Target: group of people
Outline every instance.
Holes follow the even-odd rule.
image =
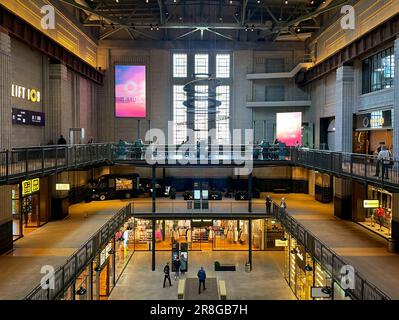
[[[266,212],[267,214],[271,214],[271,208],[273,201],[270,195],[267,195],[265,202],[266,208]],[[282,197],[280,203],[279,207],[284,210],[287,209],[287,205],[286,202],[285,197]]]
[[[179,278],[180,274],[184,275],[187,269],[187,261],[183,255],[182,255],[180,259],[177,257],[173,261],[173,265],[175,269],[175,276],[174,274],[175,281]],[[197,277],[199,281],[198,293],[201,294],[201,288],[206,291],[206,284],[205,286],[206,277],[206,273],[203,267],[201,267],[197,273]],[[170,267],[169,262],[166,262],[166,264],[164,267],[163,271],[164,275],[163,288],[165,288],[167,280],[169,282],[169,286],[172,286],[171,278],[170,273]]]

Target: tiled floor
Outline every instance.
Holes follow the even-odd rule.
[[[189,252],[189,270],[184,277],[195,278],[198,270],[202,265],[206,271],[207,276],[225,280],[227,292],[227,299],[246,300],[250,299],[269,300],[291,300],[296,299],[284,278],[283,272],[284,252],[253,252],[253,270],[250,274],[245,272],[245,263],[248,257],[248,252]],[[165,263],[170,260],[170,252],[156,252],[156,272],[151,272],[151,252],[135,252],[120,279],[111,294],[110,300],[173,300],[177,299],[178,282],[172,278],[172,287],[163,288],[163,268]],[[237,272],[214,272],[214,261],[218,261],[228,264],[232,263],[237,265]]]

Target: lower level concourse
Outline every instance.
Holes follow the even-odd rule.
[[[114,233],[106,236],[95,250],[95,255],[63,286],[63,293],[55,298],[68,300],[105,299],[150,300],[178,298],[179,280],[193,281],[199,268],[204,267],[218,299],[218,284],[221,280],[225,282],[228,299],[256,299],[279,300],[295,299],[312,300],[311,287],[333,287],[333,299],[349,299],[338,283],[333,281],[331,274],[300,245],[296,236],[290,234],[275,217],[266,217],[249,219],[237,218],[213,219],[197,217],[177,218],[155,218],[155,252],[152,251],[152,220],[139,217],[126,216]],[[147,206],[152,200],[139,198],[131,200],[111,200],[76,204],[69,207],[69,216],[64,220],[51,222],[26,234],[22,239],[16,240],[12,251],[0,257],[0,299],[24,299],[39,285],[43,275],[42,267],[48,265],[57,269],[63,265],[65,271],[72,256],[84,248],[87,255],[91,237],[99,232],[103,234],[104,226],[129,204]],[[399,267],[399,255],[387,251],[387,239],[357,223],[334,217],[334,207],[331,203],[324,204],[305,194],[270,194],[272,199],[278,203],[284,196],[287,207],[286,212],[322,242],[327,247],[349,264],[370,283],[376,286],[392,299],[399,298],[399,281],[394,277]],[[175,281],[171,269],[172,287],[162,288],[164,265],[173,260],[176,246],[186,253],[187,272]],[[176,206],[182,203],[179,195],[177,200],[157,201],[157,209],[165,215],[165,210],[172,202]],[[216,264],[234,266],[234,271],[217,271]],[[195,293],[187,293],[187,299],[208,299],[206,295],[199,296]],[[253,199],[254,204],[261,205],[267,195],[262,193],[260,199]],[[252,271],[247,265],[252,258]]]

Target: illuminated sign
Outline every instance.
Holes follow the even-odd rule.
[[[39,178],[35,178],[37,179],[30,180],[26,180],[22,182],[22,196],[30,195],[31,194],[39,191],[40,189],[40,182]]]
[[[116,117],[139,118],[146,118],[146,66],[115,65],[115,113]]]
[[[288,245],[288,240],[282,241],[284,240],[276,239],[275,242],[275,247],[287,247]]]
[[[32,184],[32,193],[37,192],[40,190],[40,181],[37,177],[36,179],[31,180]]]
[[[41,100],[41,94],[39,90],[35,89],[26,88],[18,85],[12,84],[12,90],[11,95],[16,98],[29,101],[36,103],[39,103]]]
[[[56,184],[56,190],[59,191],[69,191],[70,189],[70,184]]]
[[[383,111],[374,111],[374,112],[355,115],[355,125],[357,130],[374,129],[392,128],[392,110],[385,110]]]
[[[27,125],[40,126],[45,126],[45,114],[41,112],[39,112],[27,110],[12,108],[12,123],[15,124]]]
[[[276,137],[279,141],[284,143],[288,146],[296,146],[302,144],[302,112],[291,112],[287,113],[276,113],[276,126],[277,128],[276,133]]]
[[[366,208],[378,208],[379,206],[379,200],[363,200],[363,207]]]
[[[30,195],[32,192],[31,180],[27,180],[22,182],[22,194],[23,196],[28,195]]]

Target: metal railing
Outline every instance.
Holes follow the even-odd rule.
[[[350,265],[344,259],[340,257],[330,248],[309,231],[295,219],[287,213],[287,210],[280,208],[275,202],[273,205],[273,213],[278,220],[282,223],[288,233],[290,233],[300,244],[304,246],[306,251],[332,276],[333,280],[339,284],[341,283],[341,269],[343,266]],[[353,298],[359,300],[390,300],[389,296],[384,293],[378,288],[365,279],[366,278],[355,270],[355,284],[354,289],[346,289],[345,291]]]
[[[206,214],[221,214],[226,215],[230,214],[234,215],[245,214],[245,215],[252,214],[258,214],[262,216],[267,215],[266,208],[264,202],[252,202],[251,207],[251,212],[248,211],[249,207],[249,201],[245,200],[235,201],[226,201],[210,200],[208,203],[208,208],[203,208],[196,209],[194,206],[194,200],[189,200],[181,201],[177,200],[167,201],[160,201],[157,198],[156,205],[156,209],[155,214],[182,214],[196,216],[200,216]],[[149,215],[154,214],[152,211],[152,202],[151,201],[144,201],[132,202],[130,208],[130,215]]]
[[[54,172],[72,169],[83,166],[96,164],[111,159],[110,149],[110,145],[106,144],[90,144],[86,145],[61,145],[33,147],[15,148],[11,150],[0,151],[0,182],[6,183],[15,179],[26,178],[33,176],[50,174]]]
[[[399,162],[397,159],[393,159],[385,164],[385,168],[383,168],[384,164],[376,158],[378,156],[351,153],[337,152],[312,149],[300,148],[291,150],[291,160],[293,165],[302,166],[322,171],[340,176],[366,180],[380,184],[395,187],[399,187]],[[386,174],[383,175],[384,170],[387,170]]]
[[[76,279],[79,275],[96,256],[115,234],[128,218],[130,210],[130,204],[123,208],[104,225],[79,249],[67,260],[67,262],[56,270],[54,276],[54,289],[43,289],[41,283],[30,293],[25,298],[25,300],[54,300],[61,296],[65,291]]]
[[[18,180],[38,176],[42,176],[53,173],[101,163],[121,163],[138,162],[149,165],[156,164],[177,165],[222,165],[243,166],[249,161],[253,161],[254,165],[273,164],[288,164],[310,168],[339,176],[364,180],[381,185],[399,188],[399,160],[394,159],[383,168],[382,163],[374,156],[360,154],[337,152],[304,148],[297,148],[272,145],[266,147],[255,146],[248,148],[243,145],[211,145],[204,147],[193,145],[145,145],[127,144],[123,145],[115,144],[90,144],[86,145],[64,145],[33,147],[17,148],[0,152],[0,183],[14,182]],[[382,176],[384,170],[388,172]]]
[[[259,146],[233,145],[212,145],[200,146],[187,144],[177,145],[143,145],[137,146],[130,144],[124,145],[112,145],[112,161],[146,161],[149,163],[161,163],[172,164],[176,163],[185,164],[217,164],[221,163],[226,164],[230,163],[235,164],[246,161],[289,161],[291,158],[291,152],[292,148],[283,146],[273,146],[263,147]]]

